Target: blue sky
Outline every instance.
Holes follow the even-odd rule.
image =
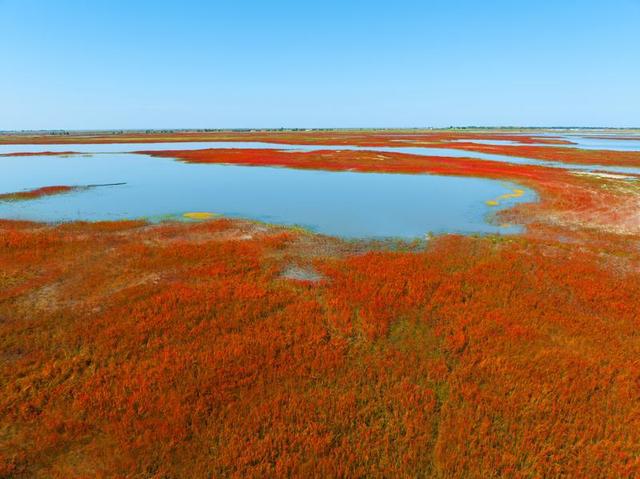
[[[432,127],[455,125],[525,125],[640,126],[640,0],[437,1],[303,1],[248,1],[0,0],[0,129],[32,129],[280,127]]]

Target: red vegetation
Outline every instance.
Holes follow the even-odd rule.
[[[540,135],[534,132],[517,134],[507,131],[425,131],[343,130],[323,131],[245,131],[194,132],[84,135],[72,135],[58,136],[54,135],[34,136],[8,135],[0,136],[0,144],[76,144],[178,142],[219,141],[245,141],[287,144],[332,145],[352,145],[376,147],[395,146],[413,146],[443,148],[450,148],[551,161],[560,161],[579,164],[594,164],[628,166],[640,166],[640,152],[629,151],[588,150],[553,146],[561,144],[570,145],[571,141]],[[473,143],[473,140],[505,140],[520,143],[519,145],[490,145]],[[607,137],[607,139],[638,139],[631,137]],[[36,154],[73,154],[73,152],[58,153],[45,152]],[[24,153],[13,153],[9,155],[24,155]]]
[[[524,237],[443,237],[431,239],[423,251],[416,243],[373,251],[381,245],[343,241],[253,223],[223,219],[193,224],[172,223],[152,226],[140,221],[48,225],[0,220],[0,477],[633,477],[640,476],[640,301],[640,221],[637,182],[577,174],[558,169],[468,159],[436,158],[374,152],[326,151],[308,153],[265,150],[208,150],[152,153],[189,161],[339,170],[468,175],[517,181],[537,190],[541,201],[505,211],[504,218],[528,224]],[[319,281],[287,280],[286,272],[301,265]]]
[[[36,199],[40,197],[66,193],[74,190],[78,187],[68,186],[48,186],[26,191],[0,194],[0,201],[22,201]]]
[[[489,145],[470,142],[455,142],[441,145],[441,147],[458,149],[511,156],[515,156],[548,161],[552,161],[577,164],[584,164],[618,166],[640,167],[640,151],[587,150],[583,149],[565,147],[518,145]]]
[[[609,240],[607,250],[539,240],[444,237],[433,240],[425,253],[373,252],[355,256],[309,257],[310,252],[322,250],[322,239],[222,220],[193,225],[144,226],[140,223],[71,224],[55,228],[25,223],[0,224],[0,422],[1,426],[0,475],[15,477],[221,477],[289,476],[590,477],[629,477],[640,473],[640,368],[637,332],[640,313],[640,256],[628,241]],[[324,279],[315,283],[289,281],[279,274],[292,262],[312,260]]]
[[[430,131],[336,130],[332,131],[301,131],[265,132],[257,131],[239,132],[235,131],[207,132],[185,132],[173,133],[82,135],[56,136],[26,136],[10,135],[0,136],[0,144],[8,144],[135,143],[205,141],[248,141],[287,144],[352,145],[376,147],[393,146],[413,146],[458,149],[552,161],[559,161],[578,164],[593,164],[627,166],[640,166],[640,152],[630,151],[588,150],[553,146],[560,144],[572,144],[569,141],[547,136],[536,136],[536,133],[516,134],[505,131],[492,132],[488,131]],[[489,145],[472,142],[477,139],[482,140],[506,140],[520,143],[520,145]],[[612,139],[638,139],[633,137],[602,137]],[[73,152],[59,153],[44,152],[39,154],[73,154]],[[545,144],[540,146],[531,144]],[[24,155],[20,153],[12,155]]]

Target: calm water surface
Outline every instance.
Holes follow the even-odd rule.
[[[640,151],[640,136],[632,133],[622,135],[622,136],[636,138],[631,140],[623,140],[616,138],[616,135],[603,133],[585,134],[563,134],[544,133],[533,135],[535,137],[551,137],[572,142],[574,144],[568,145],[555,145],[561,147],[576,148],[590,150],[630,151]],[[552,146],[554,145],[536,144],[536,146]],[[601,136],[609,137],[611,138],[597,138]]]
[[[451,140],[455,142],[469,142],[486,145],[507,146],[532,146],[578,148],[578,149],[593,150],[626,151],[640,151],[640,138],[629,140],[619,140],[614,137],[605,139],[586,136],[572,135],[557,135],[549,134],[551,137],[572,142],[572,144],[557,144],[557,145],[541,143],[525,143],[509,140],[494,140],[468,139]],[[543,135],[534,135],[539,138]]]
[[[34,200],[17,202],[0,201],[0,217],[53,222],[77,220],[112,220],[141,217],[156,220],[168,217],[180,218],[186,212],[210,212],[286,225],[300,225],[320,233],[351,238],[380,237],[421,237],[426,233],[518,233],[518,226],[501,226],[490,221],[492,212],[519,202],[535,201],[535,193],[514,184],[485,179],[423,175],[387,174],[298,170],[283,168],[184,163],[175,160],[128,153],[105,153],[88,155],[1,157],[0,193],[14,192],[51,185],[81,185],[111,183],[126,183],[119,186],[98,187]],[[525,191],[521,197],[500,200],[500,208],[487,206],[486,202],[519,188]],[[84,145],[101,151],[123,145]],[[184,148],[171,143],[171,148]],[[75,149],[66,144],[63,149]]]
[[[623,151],[640,151],[640,137],[636,140],[619,140],[615,138],[605,139],[588,137],[586,136],[567,136],[566,139],[576,144],[572,146],[582,149],[604,150]]]

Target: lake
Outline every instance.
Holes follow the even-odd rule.
[[[491,221],[492,214],[515,203],[535,201],[535,192],[513,183],[477,178],[425,175],[336,172],[212,164],[195,164],[131,153],[102,153],[98,154],[59,156],[39,155],[1,158],[3,175],[0,179],[0,194],[53,185],[85,185],[111,183],[125,183],[117,186],[98,187],[26,201],[0,201],[0,218],[56,222],[80,220],[111,220],[143,218],[153,221],[168,219],[185,219],[184,214],[192,212],[207,212],[285,225],[298,225],[319,233],[349,238],[419,238],[428,233],[493,233],[510,234],[520,232],[520,226],[500,225]],[[501,199],[497,207],[486,204],[514,191],[521,190],[521,196]],[[82,145],[102,150],[121,145]]]

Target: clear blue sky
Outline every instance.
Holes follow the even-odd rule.
[[[437,1],[231,0],[223,1],[157,0],[0,0],[0,129],[36,129],[258,127],[378,127],[476,125],[527,125],[640,126],[640,0]]]

